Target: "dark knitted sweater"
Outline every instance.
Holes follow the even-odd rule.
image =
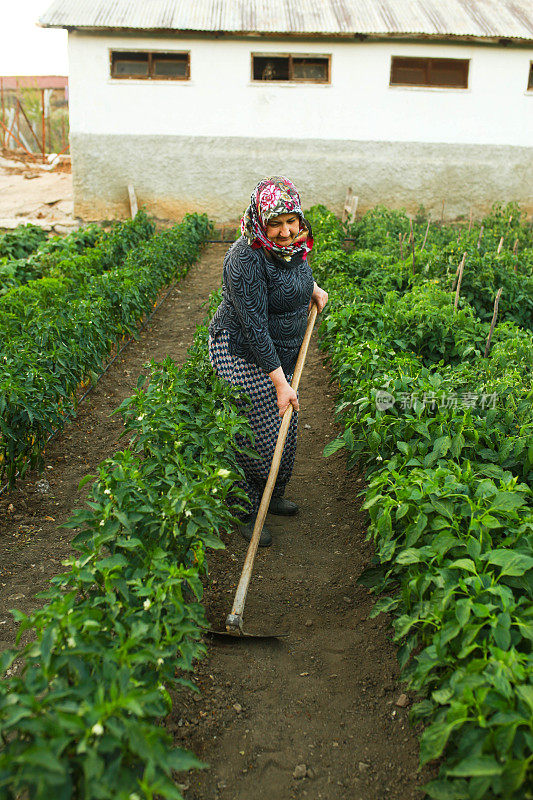
[[[230,335],[230,353],[257,365],[267,373],[281,366],[286,374],[292,374],[305,332],[309,305],[313,290],[314,282],[311,269],[306,259],[295,256],[288,262],[260,249],[253,249],[242,236],[230,247],[224,259],[223,276],[223,299],[210,323],[209,332],[212,337],[222,330],[227,330]]]

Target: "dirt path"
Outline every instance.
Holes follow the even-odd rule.
[[[289,638],[265,642],[208,641],[208,655],[198,667],[199,697],[179,697],[167,723],[179,745],[190,747],[211,766],[209,771],[193,774],[183,788],[187,800],[287,800],[294,798],[334,800],[414,800],[422,795],[418,788],[428,777],[417,775],[418,743],[407,722],[408,708],[395,705],[402,692],[390,630],[384,619],[368,620],[372,599],[355,581],[371,553],[364,540],[363,519],[353,498],[363,485],[345,472],[341,453],[325,461],[320,453],[334,435],[332,390],[315,341],[311,347],[301,386],[300,436],[295,471],[287,494],[302,506],[295,518],[268,517],[274,537],[273,547],[259,550],[244,618],[249,629],[290,630]],[[10,646],[16,632],[6,609],[31,610],[35,605],[34,593],[45,588],[69,550],[69,533],[56,528],[83,499],[77,482],[121,446],[119,418],[108,416],[133,389],[143,365],[149,358],[161,359],[168,354],[180,362],[204,313],[202,302],[220,280],[223,248],[213,244],[157,313],[149,327],[102,379],[73,424],[50,446],[45,474],[51,489],[43,495],[36,490],[37,475],[25,481],[17,491],[0,498],[0,598],[0,646]],[[221,627],[230,608],[247,545],[236,533],[229,536],[226,550],[211,556],[205,602],[214,627]]]
[[[370,557],[370,546],[364,541],[363,518],[354,499],[363,482],[346,474],[342,454],[326,459],[321,456],[324,445],[334,436],[332,389],[314,336],[300,388],[299,442],[294,473],[286,495],[300,504],[301,511],[295,518],[267,517],[274,539],[272,547],[259,550],[245,611],[245,627],[257,631],[290,630],[290,637],[276,641],[214,640],[199,677],[203,697],[189,704],[187,716],[178,710],[172,722],[178,742],[189,744],[212,768],[193,780],[186,796],[192,800],[288,800],[293,797],[332,800],[411,800],[422,795],[416,788],[424,781],[417,775],[418,743],[407,722],[408,708],[395,705],[402,692],[391,631],[384,618],[367,619],[373,600],[355,580]],[[230,609],[247,545],[235,532],[224,550],[211,559],[211,582],[207,592],[207,609],[214,628],[221,628]]]

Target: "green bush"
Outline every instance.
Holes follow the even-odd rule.
[[[51,432],[62,427],[75,408],[77,388],[88,378],[95,379],[113,344],[125,335],[136,335],[139,321],[152,307],[162,287],[174,278],[183,276],[198,256],[202,244],[212,229],[206,215],[188,215],[180,225],[131,247],[133,237],[128,238],[129,245],[112,240],[110,246],[114,258],[127,251],[125,261],[104,272],[94,269],[83,273],[83,279],[67,278],[49,278],[31,282],[0,299],[0,308],[5,312],[0,321],[1,358],[0,363],[0,452],[1,472],[13,483],[17,471],[22,475],[30,467],[41,466],[44,446]],[[109,255],[98,256],[98,263],[109,262]]]
[[[2,669],[8,672],[0,688],[0,795],[10,800],[26,795],[36,800],[59,797],[71,800],[130,800],[134,798],[182,798],[172,772],[205,766],[189,752],[173,747],[171,737],[160,723],[172,708],[170,689],[195,688],[188,677],[196,660],[206,652],[201,635],[207,624],[201,601],[206,549],[224,547],[219,534],[233,522],[231,510],[243,495],[234,482],[240,475],[234,462],[234,433],[250,437],[249,425],[236,409],[234,389],[216,378],[207,359],[207,328],[201,328],[187,363],[180,369],[170,359],[152,366],[149,382],[121,405],[126,434],[132,436],[132,447],[101,463],[85,509],[77,511],[66,526],[79,530],[73,544],[76,554],[67,563],[67,572],[53,579],[43,608],[27,616],[14,611],[20,623],[18,641],[25,631],[32,633],[30,644],[1,654]],[[9,668],[16,662],[16,674]]]
[[[392,612],[404,679],[421,698],[411,717],[427,723],[421,741],[421,765],[440,758],[440,775],[424,788],[434,800],[524,800],[531,797],[533,725],[532,661],[533,617],[533,338],[532,333],[531,232],[514,208],[494,209],[479,241],[479,230],[441,228],[429,240],[429,252],[415,250],[415,270],[408,253],[399,261],[397,235],[408,231],[408,219],[400,213],[376,208],[351,228],[362,249],[349,253],[328,244],[323,253],[318,239],[312,267],[331,296],[320,327],[322,347],[327,350],[339,388],[338,414],[345,431],[325,448],[326,455],[345,447],[349,465],[365,470],[370,482],[365,497],[376,554],[360,580],[374,591],[389,593],[376,603],[373,613]],[[487,359],[483,358],[496,288],[503,284],[506,298]],[[512,226],[524,256],[495,252],[504,226]],[[458,310],[454,311],[453,285],[459,259],[466,250],[467,256]],[[414,220],[415,242],[419,242],[419,221]]]

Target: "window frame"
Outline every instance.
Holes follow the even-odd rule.
[[[250,79],[253,84],[258,85],[273,84],[277,85],[298,84],[331,85],[331,66],[332,54],[314,53],[301,53],[295,52],[291,53],[257,52],[253,51],[251,55],[250,65],[251,69]],[[290,77],[286,80],[264,80],[254,78],[254,57],[265,58],[286,58],[290,61],[288,71]],[[326,61],[327,65],[327,80],[298,78],[291,77],[293,70],[293,59],[299,60],[312,59],[320,59]]]
[[[110,77],[113,80],[170,81],[185,81],[190,80],[190,51],[144,50],[120,49],[114,48],[109,50],[110,68]],[[114,59],[115,54],[148,55],[148,75],[116,75],[114,68],[115,64]],[[186,69],[187,74],[184,76],[175,76],[155,75],[153,72],[154,56],[187,56]]]
[[[408,88],[436,90],[451,90],[466,91],[470,89],[470,65],[471,59],[450,58],[439,56],[417,56],[391,55],[389,81],[389,88]],[[438,62],[440,61],[457,61],[463,65],[465,81],[465,85],[453,84],[433,83],[429,82],[432,62]],[[393,82],[394,64],[395,60],[410,61],[426,61],[425,67],[426,83],[415,83]]]
[[[526,92],[532,92],[533,94],[533,60],[529,62],[529,65],[528,76],[527,81]]]

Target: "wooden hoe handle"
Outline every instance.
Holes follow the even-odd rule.
[[[246,597],[252,573],[253,565],[265,519],[278,473],[285,443],[293,411],[292,402],[284,412],[270,469],[255,523],[239,583],[237,588],[231,613],[226,618],[226,630],[237,635],[242,631],[242,619]],[[298,357],[291,384],[292,388],[297,392],[318,310],[314,302],[308,317],[307,327]]]

